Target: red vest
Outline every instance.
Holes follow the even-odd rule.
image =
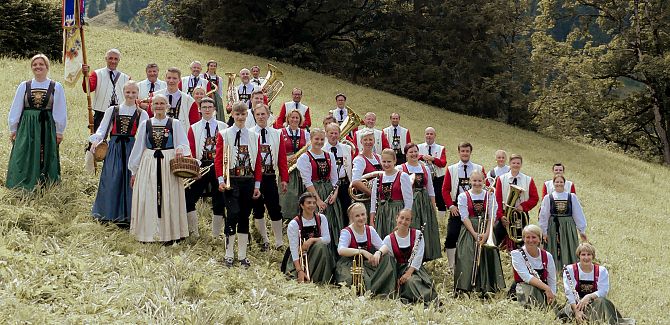
[[[351,237],[349,247],[350,248],[358,249],[358,243],[355,237],[353,230],[348,226],[344,228],[350,233]],[[366,250],[370,251],[372,248],[370,227],[367,225],[365,225],[365,231],[367,239]]]
[[[315,217],[316,225],[315,236],[311,238],[320,237],[321,237],[320,229],[321,223],[321,218],[319,214],[316,214]],[[297,223],[299,227],[299,239],[303,239],[302,232],[303,228],[302,217],[303,216],[299,215],[294,218],[294,219]]]
[[[331,164],[330,157],[329,153],[324,151],[324,155],[328,168],[328,173],[322,178],[319,177],[318,172],[318,168],[316,160],[313,156],[310,151],[307,151],[308,157],[310,158],[310,162],[312,169],[312,181],[323,180],[330,180],[330,172]]]
[[[543,266],[543,271],[541,275],[540,276],[540,280],[546,284],[547,282],[548,273],[547,266],[548,260],[547,251],[543,249],[540,249],[540,253]],[[519,283],[524,282],[515,270],[513,270],[514,278],[516,283]],[[522,248],[518,249],[522,251]]]
[[[304,129],[300,129],[299,141],[298,142],[298,147],[294,149],[292,138],[289,134],[286,128],[282,128],[281,133],[281,144],[284,145],[287,154],[291,154],[294,153],[306,145],[307,141]]]
[[[426,188],[428,184],[427,181],[427,172],[425,168],[425,166],[420,164],[423,174],[424,175],[422,179],[423,183],[422,187]],[[404,172],[408,174],[410,174],[408,169],[407,167],[407,163],[405,163],[401,165]]]
[[[403,200],[403,195],[401,186],[400,177],[402,173],[398,172],[395,179],[392,184],[391,195],[390,199],[395,201],[399,201]],[[378,200],[388,200],[389,198],[383,197],[382,185],[383,175],[379,175],[378,177],[377,192],[378,190],[377,197]]]
[[[396,260],[399,264],[404,264],[408,263],[409,255],[407,256],[404,255],[399,247],[395,232],[395,231],[390,234],[390,237],[393,253]],[[412,252],[416,236],[416,229],[410,227],[410,242],[409,251]]]
[[[575,279],[575,288],[577,292],[582,293],[580,290],[580,285],[579,274],[578,263],[574,263],[576,264],[573,264],[573,271]],[[586,293],[586,294],[594,292],[598,290],[597,285],[598,280],[599,276],[599,265],[594,263],[593,265],[594,269],[594,271],[593,290],[590,292]]]
[[[471,217],[475,216],[476,212],[475,213],[473,201],[471,197],[470,191],[466,191],[467,205],[469,216]],[[486,195],[484,201],[484,205],[483,207],[485,212],[487,207],[489,195]]]
[[[365,161],[365,168],[363,172],[363,174],[365,174],[376,171],[380,171],[382,169],[377,169],[369,160],[369,159],[362,154],[359,155],[362,156]],[[373,154],[373,155],[377,161],[380,166],[381,166],[381,157],[378,155],[374,153]]]

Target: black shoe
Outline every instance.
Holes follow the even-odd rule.
[[[261,252],[265,252],[269,250],[270,246],[270,244],[268,243],[263,243],[260,250]]]
[[[243,266],[245,268],[249,268],[251,265],[251,263],[249,259],[247,258],[244,259],[239,261],[241,266]]]
[[[234,259],[232,258],[224,258],[224,265],[229,268],[232,267],[233,267],[234,263]]]

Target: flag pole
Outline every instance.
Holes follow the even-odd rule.
[[[81,73],[83,74],[86,92],[87,98],[88,120],[89,124],[88,127],[91,135],[95,133],[94,126],[94,120],[93,115],[91,95],[89,78],[89,74]],[[83,64],[87,66],[87,57],[84,34],[84,26],[81,20],[81,3],[78,1],[76,12],[76,19],[78,20],[79,28],[82,50],[82,54]]]

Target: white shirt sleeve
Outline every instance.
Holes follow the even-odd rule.
[[[550,195],[552,195],[552,193],[550,193],[543,198],[539,214],[539,225],[544,235],[547,235],[548,231],[548,225],[551,211],[550,206]]]
[[[423,235],[418,243],[418,250],[411,263],[411,265],[415,270],[419,270],[422,264],[423,260],[424,253],[425,247],[425,241]],[[421,233],[420,229],[416,231],[416,236],[419,236]],[[411,243],[409,244],[413,244],[415,243]]]
[[[382,247],[386,247],[386,251],[387,249],[390,256],[394,256],[391,242],[390,235],[388,235],[384,238]],[[380,248],[381,250],[381,247]]]
[[[287,235],[289,243],[289,247],[291,252],[292,261],[295,261],[299,259],[299,228],[297,223],[295,220],[291,220],[287,227]]]
[[[114,111],[114,105],[107,108],[104,114],[104,116],[98,128],[94,134],[90,135],[89,140],[92,143],[100,142],[106,139],[108,132],[109,125]]]
[[[376,213],[377,203],[377,197],[379,182],[377,177],[376,177],[371,180],[372,184],[371,191],[371,198],[370,213]]]
[[[379,250],[384,244],[384,243],[377,232],[374,227],[371,226],[370,228],[372,245],[376,250]]]
[[[54,98],[52,114],[54,120],[57,133],[62,135],[64,133],[67,123],[67,116],[66,99],[63,87],[60,83],[56,82],[55,85]]]
[[[147,119],[139,124],[135,138],[135,142],[133,148],[129,157],[128,165],[128,169],[135,175],[139,167],[141,160],[142,155],[146,147],[146,127]]]
[[[402,172],[400,179],[402,194],[403,195],[404,207],[406,209],[412,209],[413,207],[413,191],[411,179],[407,173]]]
[[[329,155],[330,163],[330,176],[331,182],[333,187],[337,185],[337,183],[339,180],[337,166],[337,162],[335,156],[330,152],[325,152],[323,153]]]
[[[570,193],[572,208],[572,215],[575,222],[577,228],[581,234],[585,234],[585,230],[587,225],[586,220],[581,204],[579,200],[575,194]]]
[[[298,170],[300,173],[303,182],[304,188],[311,186],[313,186],[312,177],[312,165],[309,157],[307,153],[300,155],[296,163]]]
[[[10,110],[8,118],[9,128],[10,132],[16,132],[18,128],[18,124],[19,124],[24,107],[24,97],[26,89],[25,86],[26,82],[24,80],[19,86],[16,91]]]
[[[605,267],[599,266],[599,276],[597,284],[598,288],[596,292],[597,296],[602,298],[606,297],[608,293],[609,289],[609,275],[607,270]]]
[[[342,229],[340,232],[338,246],[338,254],[340,251],[340,249],[344,249],[349,248],[349,245],[351,241],[351,233],[346,229]]]
[[[356,180],[360,180],[362,177],[365,167],[365,161],[363,157],[358,156],[353,159],[352,164],[353,165],[352,170],[352,182]]]
[[[186,133],[182,125],[176,118],[173,122],[174,144],[174,148],[177,149],[181,148],[184,156],[191,156],[190,147]]]
[[[329,225],[326,216],[322,214],[318,214],[321,219],[321,225],[320,230],[321,236],[320,238],[322,243],[326,244],[330,244],[331,240],[329,232]]]
[[[548,274],[547,279],[547,283],[553,293],[556,294],[557,290],[557,278],[556,269],[553,257],[551,253],[547,252],[547,260],[548,258],[547,268]]]
[[[465,192],[458,194],[457,200],[458,208],[458,209],[460,216],[461,221],[463,221],[468,218],[469,218],[469,212],[467,202],[467,197],[465,193]]]
[[[426,177],[427,177],[427,190],[429,197],[435,197],[436,195],[433,183],[432,176],[430,169],[426,167],[425,169],[426,171],[426,175],[423,176]]]

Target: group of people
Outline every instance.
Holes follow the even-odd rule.
[[[251,266],[247,253],[251,214],[261,238],[260,251],[284,248],[284,222],[288,243],[281,270],[299,281],[353,284],[352,263],[362,258],[364,287],[375,295],[398,295],[402,300],[430,302],[437,296],[431,278],[422,264],[443,257],[438,218],[448,218],[444,246],[456,293],[477,292],[484,296],[506,288],[499,250],[511,251],[514,279],[510,293],[520,301],[551,305],[555,297],[557,272],[562,272],[569,304],[561,315],[581,319],[599,315],[609,320],[621,318],[607,298],[607,269],[594,263],[595,248],[586,242],[586,220],[573,183],[564,178],[565,165],[558,163],[553,166],[554,178],[544,183],[540,198],[533,178],[521,172],[523,156],[499,150],[494,154],[497,164],[487,174],[482,166],[471,161],[473,145],[464,141],[458,145],[458,162],[447,166],[446,149],[435,142],[437,134],[434,127],[424,129],[424,143],[413,143],[408,129],[401,126],[399,113],[390,114],[390,126],[378,130],[376,113],[367,112],[360,123],[340,134],[356,115],[346,105],[346,94],[335,95],[336,106],[319,126],[313,126],[309,107],[302,102],[303,90],[294,87],[291,101],[283,103],[276,117],[271,111],[258,66],[239,71],[242,83],[233,88],[235,98],[225,98],[230,104],[223,108],[223,81],[216,73],[217,63],[209,60],[205,74],[199,61],[190,64],[191,75],[183,77],[177,68],[166,69],[165,81],[159,80],[159,67],[153,63],[146,65],[147,79],[137,83],[117,68],[122,54],[113,48],[105,54],[106,67],[92,71],[85,64],[82,70],[88,77],[82,87],[94,92],[94,132],[90,137],[90,151],[95,152],[103,142],[108,144],[92,214],[98,220],[129,226],[132,234],[141,242],[172,242],[200,234],[196,202],[211,196],[213,237],[225,236],[225,266]],[[60,180],[58,149],[66,124],[66,104],[62,85],[48,78],[49,60],[42,54],[30,59],[34,78],[19,85],[10,111],[9,125],[13,147],[7,174],[6,187],[29,189]],[[198,160],[203,173],[186,188],[182,179],[170,173],[170,160],[189,156]],[[517,224],[540,202],[539,225]],[[266,222],[266,211],[274,238],[271,245]],[[521,232],[521,238],[514,238],[511,229]],[[237,260],[233,247],[237,240]],[[511,204],[510,196],[519,195]]]

